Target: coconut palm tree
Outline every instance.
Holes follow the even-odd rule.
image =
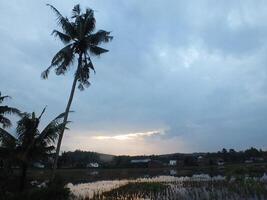
[[[62,120],[65,114],[65,113],[60,114],[54,119],[41,131],[39,131],[38,127],[42,116],[46,109],[44,109],[40,116],[37,118],[34,112],[32,114],[24,113],[24,116],[17,122],[16,132],[15,136],[4,129],[0,128],[0,147],[1,153],[5,155],[3,158],[6,162],[10,162],[14,164],[19,164],[21,168],[20,186],[20,190],[23,190],[25,185],[26,175],[27,170],[30,164],[33,164],[33,162],[38,162],[47,158],[53,151],[55,149],[53,145],[63,127],[66,125]]]
[[[0,106],[0,125],[2,125],[2,128],[7,128],[11,126],[12,124],[10,120],[11,119],[9,119],[5,116],[9,114],[14,114],[21,115],[21,112],[17,109],[13,107],[11,107],[4,105],[6,106]],[[2,96],[0,91],[0,104],[3,103],[4,100],[8,98],[12,98],[9,96]]]
[[[51,62],[51,64],[42,74],[42,78],[48,78],[49,71],[54,67],[56,75],[64,75],[73,64],[76,57],[77,59],[77,64],[76,71],[74,77],[70,94],[65,111],[64,122],[66,122],[68,118],[68,114],[70,109],[73,98],[77,83],[78,81],[78,88],[82,90],[90,85],[89,79],[91,70],[95,71],[91,58],[91,56],[98,56],[109,51],[99,46],[100,44],[109,42],[113,38],[108,31],[100,30],[95,33],[95,25],[96,21],[94,15],[94,11],[88,7],[83,13],[79,5],[74,6],[71,18],[63,17],[61,13],[53,6],[48,4],[48,5],[54,12],[56,14],[58,23],[63,31],[54,30],[52,34],[60,39],[65,45],[63,48],[56,53]],[[59,136],[54,163],[52,178],[53,179],[57,165],[58,158],[62,140],[64,132],[64,128]]]

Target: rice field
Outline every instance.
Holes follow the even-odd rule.
[[[256,178],[248,177],[229,177],[217,176],[211,177],[206,174],[201,174],[188,177],[160,176],[149,178],[145,178],[104,181],[100,181],[89,183],[78,184],[74,185],[70,183],[67,186],[73,195],[73,200],[150,200],[173,200],[180,199],[189,200],[193,199],[197,200],[216,199],[221,200],[219,199],[239,200],[243,199],[256,200],[267,199],[267,175],[265,174],[261,177]]]

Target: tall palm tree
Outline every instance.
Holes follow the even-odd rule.
[[[109,42],[113,38],[108,31],[100,30],[95,33],[95,25],[96,21],[94,15],[94,11],[88,7],[83,13],[79,5],[74,6],[71,19],[62,16],[62,15],[54,6],[47,4],[54,12],[56,14],[58,23],[63,31],[54,30],[52,34],[57,37],[66,45],[60,50],[56,53],[51,62],[51,64],[42,74],[42,78],[47,79],[50,70],[54,67],[56,75],[64,75],[72,65],[76,57],[77,59],[77,66],[70,94],[67,105],[65,111],[64,122],[66,122],[68,118],[68,114],[70,109],[77,83],[78,81],[78,88],[82,90],[90,85],[89,78],[90,72],[92,69],[95,73],[95,69],[91,60],[90,56],[98,56],[109,51],[99,46],[100,44]],[[53,178],[57,167],[57,163],[64,131],[63,129],[59,136],[54,163],[52,175],[52,180]]]
[[[22,170],[21,172],[20,185],[20,190],[23,190],[24,188],[26,177],[26,173],[29,165],[47,158],[53,151],[55,149],[53,145],[63,127],[66,125],[62,119],[64,117],[65,113],[60,114],[54,119],[41,131],[39,131],[38,127],[42,116],[45,111],[45,108],[40,116],[36,117],[34,111],[32,114],[24,113],[24,116],[17,122],[16,132],[15,136],[4,129],[0,128],[0,148],[1,152],[6,152],[3,157],[4,160],[8,162],[19,164]]]
[[[12,124],[10,120],[11,119],[9,119],[5,116],[9,114],[14,114],[21,115],[21,113],[17,108],[11,107],[4,105],[6,106],[0,106],[0,125],[2,125],[2,128],[6,128],[11,126]],[[2,96],[0,91],[0,104],[3,103],[4,100],[8,98],[12,98],[9,96]]]

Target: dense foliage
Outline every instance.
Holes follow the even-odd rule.
[[[1,159],[3,163],[3,169],[8,170],[14,167],[21,167],[20,190],[23,190],[25,185],[27,169],[36,162],[41,162],[39,161],[47,162],[47,160],[53,151],[55,147],[53,145],[58,136],[59,132],[65,125],[62,121],[63,113],[59,115],[54,119],[40,132],[39,127],[40,121],[42,116],[45,110],[37,118],[34,112],[32,114],[24,113],[21,119],[17,123],[16,132],[12,134],[5,130],[0,127],[0,153]]]

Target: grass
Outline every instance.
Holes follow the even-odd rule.
[[[151,199],[153,195],[154,194],[158,194],[167,189],[168,185],[160,183],[129,183],[129,184],[107,192],[105,192],[102,194],[95,194],[92,200],[112,199],[124,199],[129,198],[127,199],[141,198],[145,198],[148,193]]]

